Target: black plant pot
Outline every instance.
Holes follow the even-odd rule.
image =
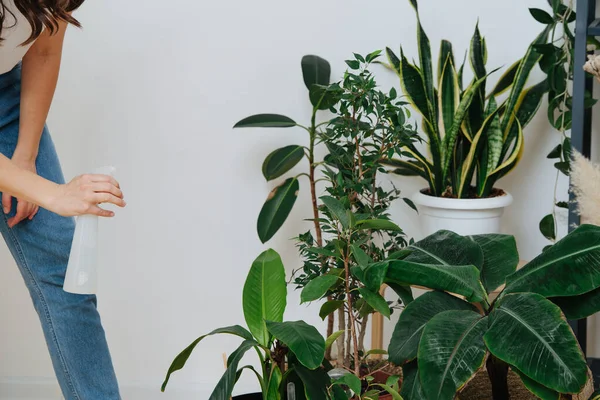
[[[233,396],[233,400],[263,400],[263,398],[262,393],[254,393],[250,394],[247,394],[234,397]]]

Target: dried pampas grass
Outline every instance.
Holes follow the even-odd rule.
[[[582,223],[600,225],[600,166],[593,163],[587,158],[578,152],[573,151],[573,160],[571,164],[571,189],[577,198],[577,210],[582,219]]]
[[[598,55],[588,55],[588,60],[585,64],[583,68],[585,71],[593,75],[600,81],[600,56]]]

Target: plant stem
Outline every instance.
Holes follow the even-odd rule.
[[[339,364],[343,365],[346,358],[345,338],[344,340],[345,335],[341,335],[337,340],[338,353],[337,355]],[[339,316],[338,320],[339,326],[339,330],[345,332],[346,328],[345,320],[345,312],[342,306],[338,311]]]
[[[492,386],[492,396],[493,400],[506,400],[510,399],[510,396],[508,388],[508,365],[502,361],[493,356],[490,356],[487,361],[486,365],[488,373]]]
[[[358,342],[359,348],[359,350],[364,352],[365,348],[364,344],[367,328],[369,317],[369,315],[366,315],[362,320],[360,324],[360,330]]]
[[[353,308],[352,296],[350,286],[350,280],[351,278],[349,265],[350,257],[349,253],[350,243],[350,236],[349,234],[347,243],[348,249],[348,253],[344,260],[344,265],[346,278],[345,282],[346,288],[346,294],[348,305],[348,309],[350,328],[350,332],[352,337],[354,358],[354,372],[356,376],[360,378],[360,365],[358,344],[356,328],[356,323]]]

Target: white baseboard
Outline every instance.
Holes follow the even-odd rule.
[[[0,377],[0,400],[62,400],[61,392],[55,380],[42,378],[6,378]],[[164,393],[160,392],[160,388],[156,385],[144,384],[121,384],[122,396],[124,400],[192,400],[208,398],[210,394],[203,385],[189,385],[186,387],[171,387]]]

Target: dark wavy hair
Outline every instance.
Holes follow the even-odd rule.
[[[17,10],[23,14],[31,26],[32,32],[30,36],[22,45],[31,44],[35,39],[37,39],[45,28],[52,34],[56,33],[59,28],[59,22],[63,21],[74,25],[80,28],[80,24],[70,13],[79,7],[85,0],[13,0]],[[7,16],[15,17],[14,13],[9,10],[5,4],[8,0],[0,0],[0,45],[2,40],[2,27],[4,26]]]

